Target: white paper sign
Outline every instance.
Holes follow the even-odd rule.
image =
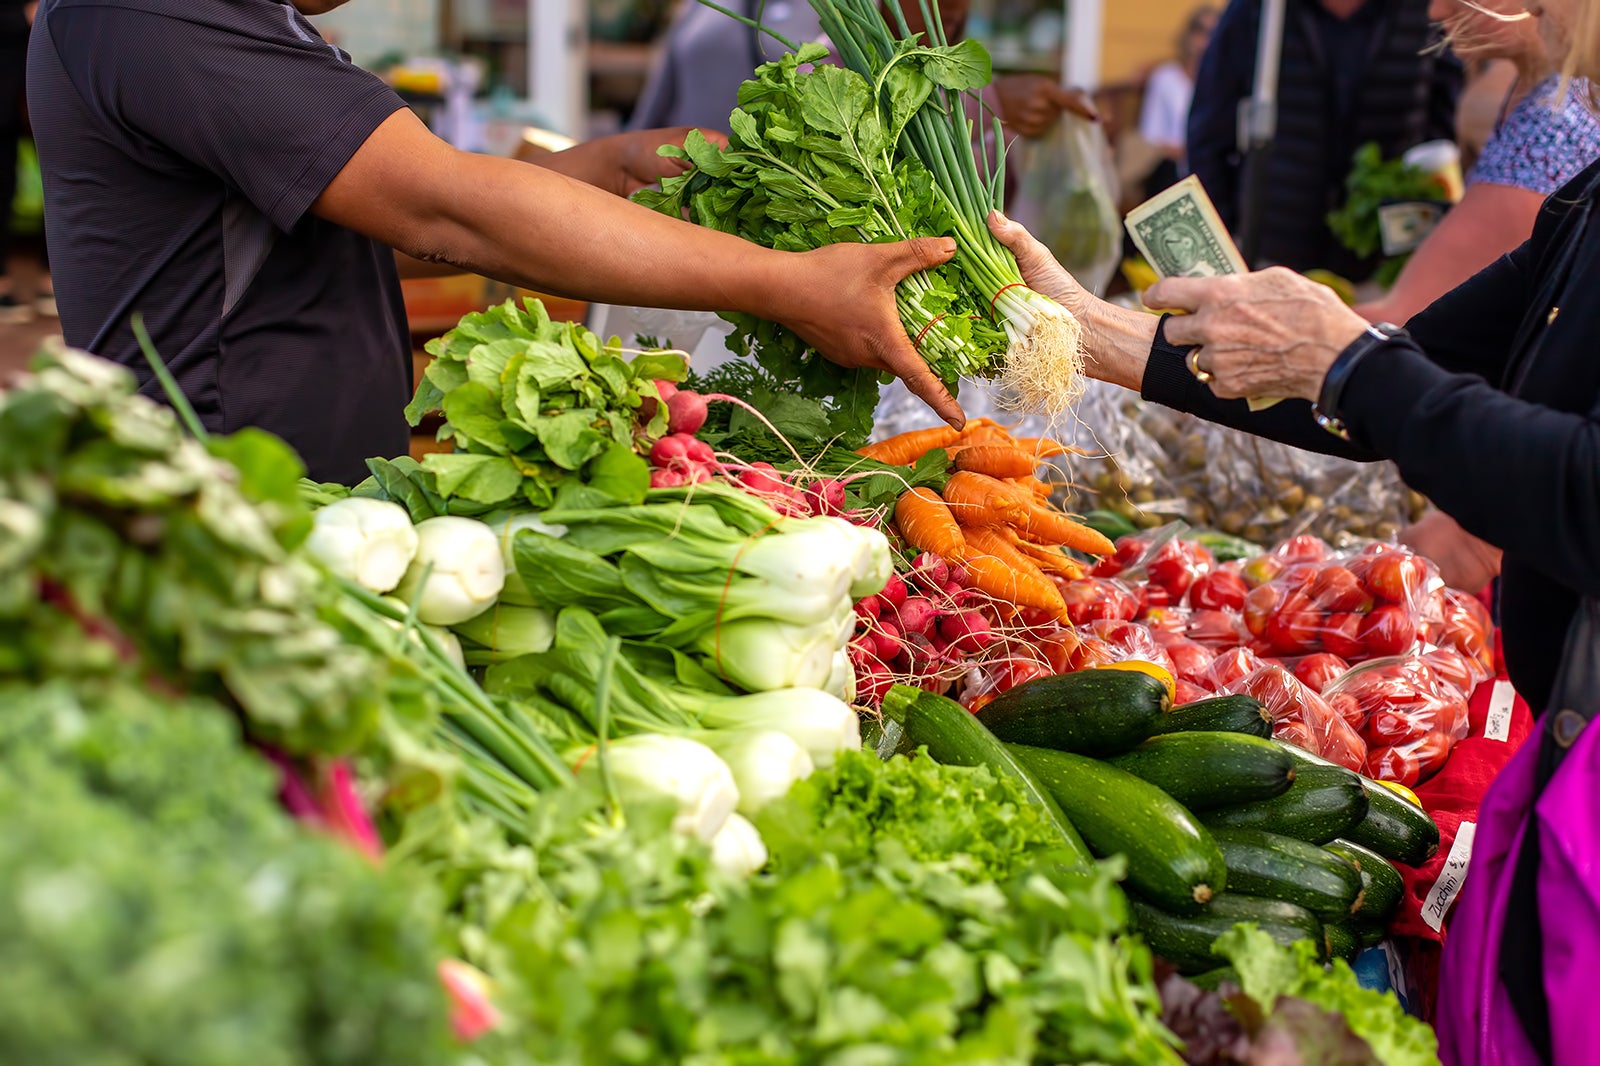
[[[1460,825],[1443,869],[1425,899],[1422,908],[1422,918],[1435,932],[1441,929],[1445,916],[1459,894],[1467,876],[1476,828],[1476,823],[1463,821]]]
[[[1515,696],[1514,686],[1508,680],[1500,679],[1495,682],[1492,688],[1485,721],[1484,738],[1503,742],[1508,741]]]

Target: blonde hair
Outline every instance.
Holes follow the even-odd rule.
[[[1562,81],[1561,92],[1568,91],[1573,79],[1585,79],[1583,89],[1585,101],[1592,110],[1600,112],[1600,47],[1600,0],[1581,0],[1578,12],[1561,66]]]

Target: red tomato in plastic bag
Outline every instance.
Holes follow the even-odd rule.
[[[1410,787],[1419,782],[1419,763],[1412,755],[1401,749],[1393,747],[1385,747],[1369,750],[1366,766],[1367,775],[1377,780],[1391,781]]]
[[[1416,641],[1417,631],[1416,621],[1407,609],[1397,604],[1384,604],[1376,608],[1362,620],[1360,631],[1360,641],[1367,655],[1371,657],[1382,657],[1400,655],[1410,649]]]
[[[1324,652],[1307,656],[1295,665],[1294,676],[1314,691],[1320,693],[1331,683],[1350,669],[1349,664],[1339,656]]]
[[[1327,651],[1348,661],[1361,657],[1364,650],[1360,637],[1360,632],[1363,616],[1355,613],[1339,613],[1328,616],[1324,621],[1320,633],[1323,645]]]
[[[1320,746],[1314,732],[1300,719],[1283,719],[1275,723],[1273,733],[1274,737],[1284,743],[1290,744],[1314,754],[1320,754]]]
[[[1179,679],[1197,683],[1205,676],[1206,669],[1215,658],[1215,653],[1203,645],[1191,640],[1184,640],[1179,642],[1166,645],[1166,651],[1173,665],[1174,676]]]
[[[1190,618],[1186,633],[1189,639],[1210,644],[1238,644],[1240,636],[1235,615],[1216,610],[1197,610]]]
[[[1276,585],[1264,584],[1252,590],[1247,596],[1243,611],[1243,620],[1251,636],[1262,637],[1266,635],[1269,622],[1284,599],[1284,594]]]
[[[1368,746],[1356,730],[1337,714],[1327,716],[1321,739],[1321,757],[1356,772],[1360,772],[1364,766],[1367,758]]]
[[[1189,605],[1197,609],[1241,611],[1244,607],[1250,588],[1242,577],[1234,571],[1224,569],[1213,571],[1197,579],[1189,590]]]
[[[1413,554],[1399,549],[1379,554],[1368,567],[1363,580],[1367,590],[1375,596],[1393,603],[1410,603],[1421,590],[1426,574],[1425,564]]]
[[[1181,706],[1208,698],[1212,693],[1199,685],[1180,678],[1175,681],[1174,706]]]
[[[1039,639],[1036,643],[1037,649],[1043,656],[1054,674],[1064,674],[1072,671],[1071,663],[1082,642],[1082,638],[1074,631],[1069,629],[1058,629]]]
[[[1061,591],[1066,604],[1068,620],[1074,625],[1083,625],[1098,619],[1116,619],[1131,620],[1138,613],[1138,603],[1134,596],[1118,585],[1109,581],[1092,578],[1085,578],[1065,584]]]
[[[1324,615],[1312,606],[1309,597],[1300,592],[1292,592],[1268,621],[1265,635],[1277,653],[1287,656],[1306,654],[1317,650],[1320,645],[1320,632]]]
[[[1170,596],[1172,602],[1181,602],[1195,580],[1209,569],[1209,552],[1197,545],[1198,551],[1193,551],[1183,542],[1174,537],[1158,549],[1146,568],[1150,583],[1166,591]]]
[[[1411,754],[1418,764],[1419,780],[1424,780],[1436,773],[1445,765],[1457,739],[1444,733],[1436,731],[1427,735]]]
[[[1339,692],[1325,698],[1333,712],[1348,725],[1358,730],[1362,728],[1368,716],[1366,711],[1356,697],[1348,693]]]
[[[1374,747],[1407,745],[1418,742],[1429,733],[1433,725],[1430,715],[1411,715],[1392,708],[1384,708],[1372,712],[1364,725],[1363,733]]]
[[[1343,566],[1328,566],[1317,571],[1309,591],[1313,604],[1322,611],[1332,613],[1364,610],[1371,605],[1371,598],[1355,575]]]
[[[1477,664],[1452,647],[1441,647],[1426,653],[1422,658],[1441,680],[1447,683],[1464,695],[1470,694],[1484,675]]]
[[[1234,684],[1259,669],[1261,662],[1255,654],[1244,648],[1235,648],[1218,655],[1207,668],[1206,677],[1213,688],[1218,689]]]
[[[1138,619],[1154,633],[1158,641],[1164,642],[1170,639],[1183,639],[1189,623],[1189,611],[1180,607],[1162,607],[1143,612]]]
[[[1017,658],[1010,658],[995,664],[996,673],[995,693],[1003,692],[1041,677],[1047,676],[1049,672],[1047,666],[1031,659]]]
[[[1151,611],[1163,609],[1171,606],[1175,602],[1173,596],[1163,587],[1157,584],[1145,584],[1138,587],[1136,599],[1137,607],[1137,616],[1145,615]]]
[[[1329,551],[1328,545],[1319,538],[1311,535],[1300,535],[1288,539],[1273,550],[1272,554],[1280,560],[1291,563],[1300,562],[1320,563],[1328,557]]]

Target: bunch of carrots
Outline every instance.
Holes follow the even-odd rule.
[[[951,455],[953,471],[941,495],[921,486],[899,496],[894,521],[902,538],[914,549],[931,553],[966,570],[971,587],[1001,602],[1048,612],[1055,618],[1065,619],[1066,606],[1057,582],[1078,579],[1085,570],[1065,549],[1096,556],[1111,555],[1116,548],[1107,538],[1050,505],[1051,485],[1035,476],[1042,462],[1074,450],[1049,438],[1016,438],[992,420],[976,420],[961,431],[943,427],[903,433],[859,450],[862,455],[886,463],[909,466],[937,448]]]

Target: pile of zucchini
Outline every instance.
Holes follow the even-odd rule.
[[[1193,976],[1217,969],[1212,943],[1239,922],[1253,922],[1281,943],[1312,940],[1326,958],[1349,958],[1379,940],[1405,889],[1394,862],[1417,865],[1438,851],[1439,829],[1421,808],[1388,788],[1271,737],[1272,719],[1258,700],[1242,695],[1213,698],[1174,709],[1162,682],[1141,673],[1092,670],[1035,680],[1002,694],[974,715],[948,700],[923,693],[902,700],[906,739],[941,762],[985,766],[1015,779],[1061,829],[1064,848],[1081,859],[1123,855],[1135,921],[1154,952]]]

